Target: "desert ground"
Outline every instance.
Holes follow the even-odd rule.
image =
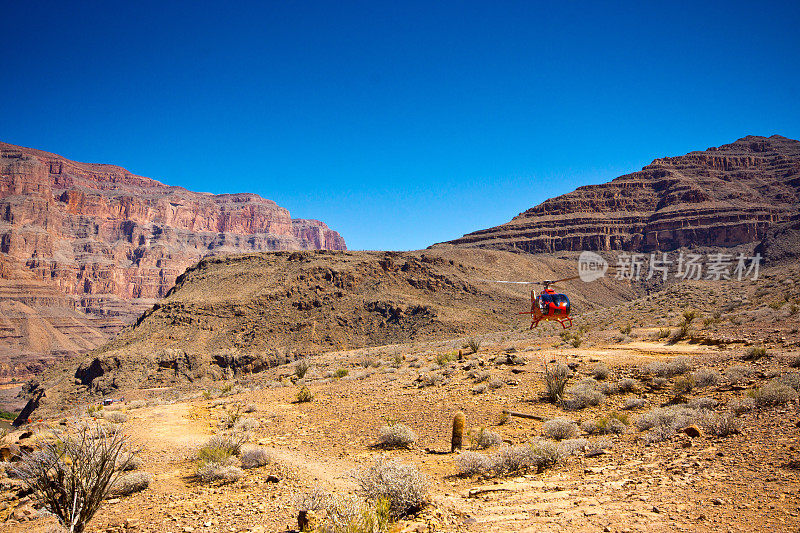
[[[800,386],[797,307],[800,290],[797,270],[767,272],[758,282],[680,284],[618,306],[583,313],[568,331],[551,322],[529,331],[523,317],[513,329],[479,336],[324,353],[262,372],[223,380],[204,390],[176,387],[119,391],[124,400],[100,409],[88,403],[33,424],[32,440],[54,428],[115,421],[140,451],[141,470],[153,474],[149,487],[139,492],[106,500],[87,531],[213,532],[282,531],[295,529],[303,496],[320,489],[337,495],[357,492],[349,473],[383,455],[417,466],[430,480],[429,503],[418,513],[395,521],[395,531],[454,531],[477,532],[526,531],[797,531],[800,527],[800,424],[797,395]],[[213,436],[237,432],[267,453],[267,464],[249,469],[235,482],[204,482],[195,475],[197,450]],[[499,474],[491,471],[465,472],[468,457],[495,456],[509,447],[551,441],[561,454],[554,465]],[[19,480],[5,478],[0,513],[4,532],[50,532],[57,522],[27,497],[19,498]],[[565,404],[557,405],[544,399],[544,364],[570,367]],[[378,447],[381,427],[394,424],[409,426],[418,437],[408,448]],[[460,410],[467,417],[463,451],[449,454],[453,415]],[[477,434],[497,433],[501,441],[479,450]],[[302,386],[314,396],[309,402],[296,401]],[[20,440],[18,431],[5,436],[6,441]],[[508,416],[504,411],[526,414],[535,418]]]

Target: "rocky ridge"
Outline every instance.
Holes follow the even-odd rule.
[[[48,357],[95,347],[166,294],[185,268],[205,256],[254,251],[304,249],[346,249],[343,238],[320,221],[292,219],[287,209],[255,194],[221,194],[197,193],[139,176],[115,165],[81,163],[50,153],[0,142],[0,304],[4,311],[0,320],[0,356],[7,356],[0,370],[4,375],[18,364],[26,365],[29,357]]]
[[[616,178],[609,183],[579,187],[575,191],[550,199],[518,215],[506,224],[470,233],[449,243],[458,246],[491,248],[534,253],[589,250],[668,251],[685,246],[729,247],[761,240],[770,228],[789,219],[796,212],[800,194],[800,141],[774,135],[770,137],[747,136],[730,144],[680,156],[657,159],[639,171]]]

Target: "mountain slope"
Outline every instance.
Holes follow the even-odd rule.
[[[0,305],[6,310],[0,332],[0,357],[15,358],[58,356],[81,351],[80,346],[95,347],[166,294],[184,269],[204,256],[251,251],[307,249],[346,249],[343,238],[320,221],[292,219],[287,210],[255,194],[232,194],[214,195],[168,186],[113,165],[78,163],[48,152],[0,143]],[[53,294],[45,299],[36,295],[48,289]],[[51,332],[45,336],[32,333],[44,328]]]
[[[530,252],[541,252],[593,250],[668,251],[684,246],[732,246],[761,240],[770,227],[786,220],[793,214],[800,199],[800,142],[776,135],[769,137],[748,136],[727,145],[681,156],[657,159],[638,172],[618,177],[606,184],[579,187],[573,192],[550,199],[520,214],[506,224],[470,233],[449,243],[458,246],[489,248]]]

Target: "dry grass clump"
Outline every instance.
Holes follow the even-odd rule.
[[[312,401],[314,397],[313,393],[305,386],[302,386],[296,394],[296,403],[304,403]]]
[[[647,402],[644,398],[628,398],[625,402],[622,407],[623,410],[628,410],[637,409],[641,408],[645,406]]]
[[[725,380],[732,384],[737,384],[742,382],[751,377],[753,373],[753,369],[746,365],[733,365],[726,369],[723,374]]]
[[[144,400],[133,400],[127,404],[127,408],[130,410],[142,408],[146,406],[147,402]]]
[[[317,489],[298,499],[297,508],[301,514],[311,511],[318,511],[324,518],[315,530],[321,533],[381,533],[389,530],[391,519],[389,505],[387,500],[383,499],[373,502],[367,502],[353,495],[343,495],[329,494]]]
[[[417,440],[417,434],[409,427],[403,424],[396,423],[381,427],[378,442],[379,445],[390,449],[397,448],[409,448],[415,444]]]
[[[482,394],[486,392],[488,388],[487,384],[481,383],[479,384],[478,384],[474,387],[472,389],[473,394]]]
[[[545,390],[544,393],[546,400],[552,403],[558,403],[562,401],[564,396],[564,391],[566,384],[572,373],[567,366],[559,363],[551,363],[543,362]]]
[[[707,397],[699,397],[691,400],[687,403],[687,406],[693,409],[703,410],[709,410],[713,409],[717,407],[719,403],[716,399]]]
[[[753,398],[749,397],[744,397],[731,400],[728,404],[728,409],[736,415],[740,416],[752,410],[755,406],[755,402]]]
[[[500,388],[503,386],[503,382],[499,379],[495,377],[494,377],[489,380],[487,386],[491,389],[495,390]]]
[[[768,383],[754,392],[754,398],[755,404],[758,408],[783,405],[798,398],[798,393],[794,388],[774,380]]]
[[[727,412],[725,413],[717,413],[710,417],[705,426],[707,430],[712,434],[719,437],[726,437],[730,435],[739,433],[741,429],[741,424],[736,418],[735,414],[731,412]]]
[[[716,385],[720,381],[722,376],[717,370],[703,367],[692,373],[691,377],[693,378],[694,382],[697,387],[704,387]]]
[[[148,487],[152,480],[152,474],[145,472],[136,472],[134,473],[126,474],[119,477],[112,486],[111,491],[113,494],[125,496],[144,490]]]
[[[591,368],[591,373],[594,378],[598,380],[603,380],[608,379],[611,373],[610,369],[606,364],[602,363],[597,363]]]
[[[693,424],[702,425],[707,417],[707,413],[703,411],[683,406],[658,407],[639,416],[634,423],[635,427],[640,431],[644,431],[661,426],[670,428],[676,430]]]
[[[782,384],[786,385],[792,388],[796,391],[800,391],[800,373],[794,372],[789,372],[791,373],[784,374],[777,378],[777,381]]]
[[[747,350],[742,357],[744,360],[751,361],[760,359],[769,355],[768,352],[764,346],[754,346]]]
[[[608,416],[595,420],[584,421],[581,425],[581,429],[586,433],[590,435],[619,434],[623,433],[627,428],[627,424],[628,420],[627,415],[621,415],[616,413],[612,413]]]
[[[548,438],[559,441],[562,440],[575,437],[578,435],[578,425],[574,422],[570,420],[562,418],[554,418],[543,423],[542,430],[542,434]]]
[[[491,377],[491,373],[488,371],[471,371],[469,375],[471,377],[475,380],[475,383],[481,383],[487,380]]]
[[[212,437],[197,451],[196,458],[200,464],[213,463],[222,463],[226,462],[231,458],[240,454],[243,441],[243,437],[231,435],[232,436],[218,435]]]
[[[595,380],[591,378],[587,378],[582,380],[575,385],[571,387],[566,391],[569,397],[562,402],[564,408],[570,410],[576,410],[584,408],[588,406],[594,406],[599,405],[605,400],[605,396],[600,389],[600,384]]]
[[[196,476],[203,482],[209,482],[232,483],[237,481],[243,477],[244,473],[242,469],[233,465],[214,462],[210,462],[199,465],[195,472]]]
[[[493,476],[501,476],[515,474],[527,471],[539,472],[548,467],[557,463],[561,456],[559,448],[554,442],[541,441],[531,445],[505,446],[489,456],[474,452],[463,452],[455,459],[457,475],[464,476],[476,475]]]
[[[253,446],[249,447],[246,447],[241,450],[240,457],[241,464],[244,469],[250,469],[265,466],[271,462],[271,457],[265,448],[258,446]]]
[[[117,463],[116,468],[121,471],[131,471],[139,469],[142,466],[143,462],[140,457],[139,457],[133,453],[126,453],[117,459]]]
[[[122,411],[116,410],[106,411],[103,414],[103,418],[109,422],[116,424],[120,424],[124,423],[128,421],[128,417],[126,413]]]
[[[502,443],[502,436],[498,433],[481,427],[477,432],[470,432],[470,439],[473,449],[485,449]]]
[[[674,396],[675,400],[682,400],[686,395],[692,391],[695,385],[694,381],[691,375],[687,376],[682,376],[676,379],[673,385],[672,389]]]
[[[350,473],[350,477],[355,481],[360,495],[368,501],[377,501],[384,500],[388,503],[390,515],[396,518],[415,513],[423,508],[429,500],[429,493],[430,483],[427,477],[423,474],[412,464],[404,464],[384,456],[379,456],[371,465],[359,468]]]
[[[666,361],[654,361],[645,365],[643,370],[648,374],[666,378],[687,373],[691,370],[691,362],[689,358],[683,357],[676,357]]]
[[[558,446],[558,451],[561,457],[565,457],[582,453],[586,450],[589,445],[588,439],[580,437],[580,438],[567,439],[560,442]]]
[[[622,393],[627,393],[636,392],[639,388],[639,383],[637,380],[630,378],[621,378],[617,383],[617,390]]]

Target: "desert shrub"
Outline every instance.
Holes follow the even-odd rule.
[[[639,389],[639,383],[637,380],[630,378],[624,378],[619,380],[617,384],[617,388],[619,392],[627,393],[634,392]]]
[[[196,453],[196,458],[200,463],[213,462],[223,462],[232,457],[240,454],[243,441],[243,437],[234,435],[217,435],[210,438]]]
[[[593,377],[598,380],[603,380],[607,379],[610,375],[610,370],[607,365],[601,363],[597,363],[592,367],[591,372]]]
[[[503,386],[503,382],[499,379],[495,377],[494,377],[489,380],[487,384],[489,388],[495,390],[500,388]]]
[[[302,386],[296,394],[296,399],[297,403],[304,403],[312,401],[314,397],[313,393],[305,386]]]
[[[377,501],[382,499],[388,502],[390,512],[393,517],[400,517],[417,511],[423,508],[429,500],[429,491],[430,483],[427,477],[423,474],[413,464],[404,464],[384,456],[380,456],[369,466],[358,468],[349,474],[357,485],[359,494],[367,500]]]
[[[717,413],[710,417],[705,426],[707,430],[712,434],[719,437],[726,437],[732,434],[739,433],[741,427],[739,422],[733,413]]]
[[[667,338],[670,336],[670,332],[669,328],[660,328],[659,331],[653,336],[658,340],[659,340]]]
[[[470,338],[467,344],[469,348],[473,354],[478,352],[480,350],[481,346],[481,342],[474,338]]]
[[[198,466],[195,472],[197,477],[204,482],[209,482],[232,483],[237,481],[243,477],[244,473],[241,468],[229,464],[214,462],[207,462]]]
[[[334,377],[335,378],[340,379],[348,375],[349,373],[348,369],[343,367],[338,369],[334,372],[333,378]]]
[[[303,379],[310,368],[310,363],[304,359],[300,359],[295,363],[294,368],[294,372],[295,376],[299,379]]]
[[[145,407],[148,403],[144,400],[134,400],[130,402],[127,406],[129,410],[137,409]]]
[[[599,405],[604,401],[605,397],[602,392],[598,389],[598,385],[596,381],[592,379],[586,379],[567,390],[569,398],[563,402],[564,408],[572,410],[581,409],[586,407]]]
[[[125,496],[141,491],[147,488],[152,480],[152,474],[145,472],[136,472],[133,473],[122,475],[113,483],[111,492],[114,494]]]
[[[644,406],[648,402],[642,398],[628,398],[625,402],[621,408],[625,410],[638,409]]]
[[[498,433],[482,427],[478,431],[470,432],[470,438],[473,449],[486,449],[492,446],[499,445],[502,441],[502,437]]]
[[[626,324],[626,325],[620,328],[619,331],[624,335],[628,335],[632,332],[632,328],[631,324]]]
[[[562,418],[554,418],[543,423],[542,430],[542,434],[547,437],[554,440],[561,440],[576,437],[578,434],[578,425],[572,421]]]
[[[391,520],[389,505],[385,499],[372,502],[367,502],[353,495],[330,495],[320,491],[316,493],[306,497],[297,505],[301,511],[314,510],[320,511],[324,518],[314,531],[321,533],[379,533],[388,531]]]
[[[725,380],[733,384],[740,383],[748,378],[752,375],[753,371],[749,366],[743,365],[734,365],[727,368],[723,373]]]
[[[103,418],[109,422],[116,424],[121,424],[127,422],[128,418],[127,414],[123,412],[118,410],[112,411],[107,411],[103,413]]]
[[[120,433],[110,434],[97,427],[85,427],[74,435],[63,435],[51,440],[43,440],[38,451],[24,453],[13,470],[14,477],[20,479],[47,507],[62,526],[76,533],[83,532],[87,523],[94,515],[125,468],[125,458],[128,454],[126,437]]]
[[[665,426],[661,425],[650,428],[643,437],[644,441],[649,444],[660,442],[668,439],[675,435],[676,430],[670,426]]]
[[[790,367],[795,368],[800,368],[800,355],[794,355],[789,359],[788,364]]]
[[[693,424],[702,425],[706,418],[707,414],[703,411],[682,406],[673,406],[669,407],[661,407],[652,410],[639,416],[634,424],[639,431],[645,431],[660,426],[666,426],[676,430]]]
[[[455,458],[455,464],[457,475],[462,476],[466,476],[481,475],[489,473],[492,469],[493,462],[489,456],[480,453],[469,451],[463,451]]]
[[[703,387],[716,385],[721,380],[721,374],[717,370],[709,368],[700,368],[691,375],[697,387]]]
[[[760,408],[762,407],[782,405],[796,399],[798,395],[797,391],[791,387],[782,383],[776,381],[772,381],[755,391],[754,396],[755,405]]]
[[[795,372],[791,372],[786,374],[781,375],[777,380],[780,383],[788,386],[792,388],[796,391],[800,391],[800,373]]]
[[[444,366],[455,359],[452,354],[450,353],[441,353],[436,355],[436,361],[439,366]]]
[[[481,383],[487,380],[491,377],[491,373],[487,371],[474,371],[471,376],[475,379],[475,383]]]
[[[234,426],[234,430],[241,432],[245,432],[252,431],[259,427],[259,421],[252,418],[247,417],[239,419]]]
[[[589,441],[585,438],[575,438],[563,440],[559,443],[558,448],[559,454],[564,457],[578,454],[584,452],[589,444]]]
[[[487,389],[488,388],[486,384],[481,383],[472,388],[472,392],[475,394],[483,394]]]
[[[495,475],[507,475],[529,470],[534,470],[538,472],[555,463],[558,459],[558,451],[555,445],[551,443],[539,443],[535,445],[527,445],[507,446],[502,448],[492,455],[492,470]]]
[[[618,416],[609,416],[594,420],[585,421],[581,425],[581,429],[586,433],[592,435],[597,434],[601,435],[606,434],[619,434],[624,432],[628,425]]]
[[[728,409],[733,413],[738,416],[739,416],[752,410],[755,406],[755,402],[753,398],[749,397],[743,397],[731,400],[728,404]]]
[[[265,448],[258,446],[249,446],[251,447],[246,447],[241,450],[240,457],[241,463],[243,468],[248,469],[264,466],[271,462],[271,458]]]
[[[753,346],[743,355],[743,359],[750,361],[759,359],[764,357],[768,355],[767,349],[763,346]]]
[[[142,466],[143,462],[140,457],[133,453],[125,453],[120,455],[117,460],[118,462],[116,468],[121,471],[130,471],[139,469]]]
[[[682,376],[677,378],[673,384],[672,390],[675,397],[677,399],[683,398],[684,396],[692,391],[695,385],[694,381],[691,376]]]
[[[674,357],[666,361],[655,361],[655,371],[654,373],[648,364],[647,368],[651,374],[654,374],[660,377],[666,377],[679,376],[688,372],[692,369],[692,361],[687,357]]]
[[[613,395],[619,392],[619,389],[616,383],[603,382],[599,384],[598,390],[604,395],[607,396]]]
[[[221,418],[220,423],[223,428],[229,429],[234,428],[239,421],[242,417],[244,408],[240,403],[235,403],[225,410],[225,411]]]
[[[558,403],[562,401],[566,384],[571,374],[571,372],[567,366],[559,363],[552,364],[544,362],[544,370],[545,398],[552,403]]]
[[[713,398],[705,397],[700,397],[690,400],[687,404],[687,406],[693,409],[702,409],[709,410],[713,409],[717,407],[719,402]]]
[[[395,423],[397,424],[386,425],[381,427],[378,441],[379,445],[388,448],[410,448],[417,440],[417,435],[411,428],[403,424]]]

